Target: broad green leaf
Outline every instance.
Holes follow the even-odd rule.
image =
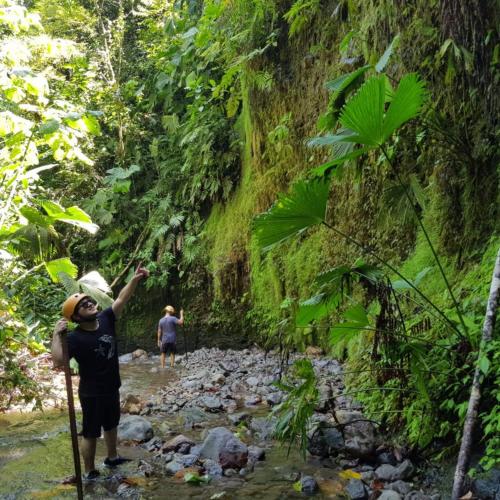
[[[261,214],[254,219],[253,226],[253,232],[261,249],[267,250],[289,238],[296,235],[313,226],[320,224],[324,221],[329,192],[329,183],[321,180],[300,181],[295,184],[289,194],[280,196],[278,200],[268,212]]]
[[[30,223],[46,228],[50,227],[52,221],[50,217],[45,216],[35,208],[27,206],[25,206],[20,209],[20,212]]]
[[[490,365],[491,364],[487,356],[483,355],[479,358],[478,362],[478,366],[481,371],[484,375],[487,375],[489,371]]]
[[[64,273],[68,275],[74,279],[77,275],[78,269],[76,265],[73,264],[69,258],[60,258],[45,263],[46,269],[52,280],[52,281],[56,283],[60,281],[59,273]]]
[[[339,94],[349,87],[353,83],[354,83],[372,67],[370,65],[366,65],[350,73],[342,75],[334,80],[327,82],[324,86],[330,91]]]
[[[86,293],[96,300],[100,306],[104,309],[110,307],[113,302],[113,298],[109,296],[96,287],[88,284],[89,283],[83,283],[79,281],[79,283],[84,293]]]
[[[65,209],[60,205],[52,201],[46,200],[39,202],[50,217],[57,221],[59,221],[79,227],[93,234],[97,232],[99,228],[97,225],[92,223],[90,216],[81,209],[75,206]]]
[[[51,134],[55,132],[59,129],[60,124],[58,120],[54,119],[50,119],[45,122],[41,124],[38,130],[39,134],[46,135]]]
[[[347,310],[343,315],[345,319],[355,322],[359,323],[364,326],[368,325],[368,317],[364,308],[361,304],[356,304]]]
[[[387,65],[388,61],[394,50],[398,47],[399,43],[400,35],[396,35],[384,53],[375,66],[375,70],[379,73],[383,71]]]
[[[88,132],[94,135],[100,135],[101,133],[100,125],[96,117],[90,114],[86,114],[82,119]]]
[[[322,177],[329,173],[333,168],[341,165],[347,161],[355,159],[361,156],[370,150],[368,148],[360,148],[353,151],[339,158],[336,158],[324,164],[314,168],[310,171],[313,176]]]

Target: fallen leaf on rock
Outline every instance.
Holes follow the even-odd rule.
[[[361,479],[361,474],[351,469],[347,469],[345,470],[340,472],[339,475],[342,479]]]

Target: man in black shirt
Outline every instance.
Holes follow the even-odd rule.
[[[56,324],[52,342],[52,352],[54,367],[61,367],[63,363],[61,336],[67,329],[67,321],[70,320],[78,324],[77,328],[67,335],[67,341],[69,358],[74,358],[79,364],[80,383],[78,392],[83,414],[83,437],[81,449],[84,461],[85,473],[88,479],[96,478],[99,474],[95,467],[96,439],[101,436],[101,426],[104,430],[104,438],[108,455],[104,462],[110,468],[127,461],[117,455],[117,428],[120,416],[119,388],[121,384],[116,344],[115,321],[120,315],[125,305],[129,301],[139,282],[148,275],[148,270],[138,267],[133,278],[121,291],[111,307],[99,313],[95,302],[89,295],[78,293],[69,297],[63,305],[63,319]]]

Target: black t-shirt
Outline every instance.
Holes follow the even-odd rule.
[[[68,350],[69,357],[74,359],[78,362],[80,375],[79,394],[85,396],[94,396],[110,394],[116,392],[121,384],[119,369],[115,328],[115,316],[111,307],[104,310],[97,315],[99,326],[96,331],[88,331],[77,328],[67,336]]]

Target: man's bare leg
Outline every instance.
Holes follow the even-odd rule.
[[[165,368],[165,357],[166,357],[165,353],[161,353],[161,368]]]
[[[111,460],[116,459],[118,455],[116,445],[117,447],[117,427],[108,431],[104,431],[104,440],[106,445],[107,451],[107,457]]]
[[[172,368],[174,367],[175,359],[175,355],[176,354],[172,353],[170,355],[170,367]]]
[[[90,471],[95,470],[95,464],[96,442],[96,438],[87,438],[83,437],[82,440],[81,451],[84,462],[85,473],[89,473]]]

